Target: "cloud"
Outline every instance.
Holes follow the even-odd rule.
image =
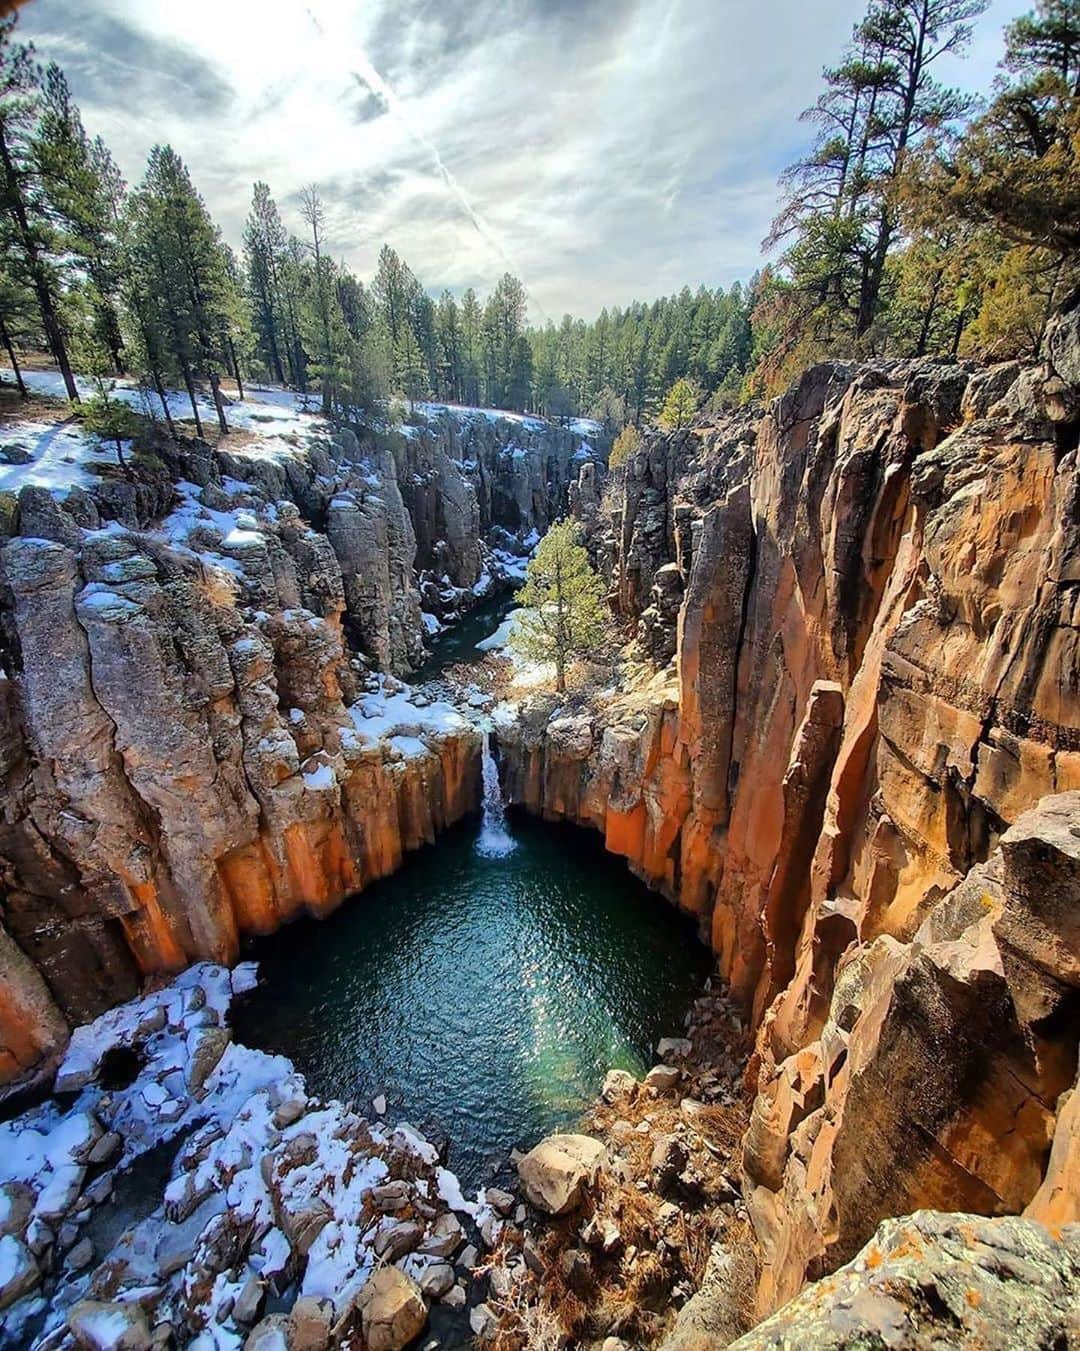
[[[255,178],[269,182],[291,227],[300,230],[299,188],[315,180],[327,198],[327,247],[368,277],[384,241],[396,247],[431,291],[490,288],[507,267],[523,277],[537,317],[583,314],[701,283],[726,285],[761,265],[760,244],[775,208],[777,173],[804,148],[809,131],[797,115],[817,94],[822,66],[836,60],[863,0],[708,0],[304,0],[298,5],[268,7],[251,0],[81,0],[34,0],[22,23],[43,53],[68,67],[89,128],[105,135],[129,177],[136,178],[153,141],[175,144],[231,242],[238,243]],[[996,0],[978,28],[972,61],[941,72],[974,88],[988,87],[1004,22],[1027,7],[1026,0]]]
[[[232,101],[232,88],[216,61],[178,40],[150,32],[133,20],[76,0],[41,0],[24,23],[44,56],[61,64],[77,97],[93,108],[131,108],[134,104],[167,107],[183,98],[193,118],[212,120],[227,115]]]

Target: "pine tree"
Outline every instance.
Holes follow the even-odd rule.
[[[314,284],[312,290],[312,305],[315,315],[312,371],[321,383],[323,411],[328,414],[333,407],[335,382],[340,373],[339,368],[343,352],[342,334],[343,322],[336,305],[336,292],[330,276],[330,260],[323,255],[323,238],[325,211],[317,187],[312,184],[304,188],[301,195],[301,213],[309,228],[311,236],[310,249],[314,264]]]
[[[550,527],[528,565],[525,584],[515,598],[525,610],[511,631],[511,643],[527,660],[555,664],[557,691],[564,692],[569,662],[594,656],[608,632],[608,615],[605,607],[603,583],[590,562],[575,523],[569,519]]]
[[[40,184],[35,183],[31,141],[40,95],[39,74],[33,61],[33,48],[11,41],[15,18],[0,19],[0,209],[8,222],[12,244],[25,279],[34,294],[47,344],[61,371],[69,400],[78,403],[79,397],[67,350],[67,343],[60,312],[60,282],[57,261],[51,252],[53,241]]]
[[[124,375],[123,341],[120,318],[121,256],[117,234],[126,187],[112,156],[100,138],[90,141],[61,69],[53,63],[44,70],[40,113],[30,147],[55,233],[55,247],[68,257],[84,298],[96,341],[108,351],[115,374]]]
[[[247,280],[257,347],[272,380],[285,384],[284,361],[290,358],[281,285],[281,271],[287,240],[287,234],[267,184],[261,181],[254,184],[252,206],[245,225],[243,238]]]
[[[151,152],[144,181],[135,195],[132,244],[136,286],[146,298],[144,316],[153,331],[153,344],[160,353],[167,353],[173,368],[178,368],[185,383],[199,435],[202,431],[195,388],[195,377],[204,377],[209,381],[222,435],[229,432],[220,389],[220,367],[227,364],[223,340],[229,325],[229,278],[222,241],[179,156],[168,146],[155,146]]]
[[[670,430],[678,430],[688,427],[692,422],[700,402],[700,395],[690,381],[685,378],[680,378],[672,386],[668,392],[659,416],[660,423]]]
[[[1007,31],[1004,67],[1009,74],[987,112],[973,122],[952,154],[947,149],[938,162],[938,179],[929,181],[929,190],[937,192],[938,206],[958,219],[990,226],[1014,244],[1049,250],[1070,263],[1080,251],[1080,7],[1075,0],[1039,0],[1036,12],[1011,24]]]
[[[124,454],[123,441],[132,439],[140,433],[142,424],[137,414],[124,402],[110,398],[107,382],[100,380],[98,392],[85,402],[80,414],[84,431],[99,442],[111,441],[115,446],[118,461],[126,477],[131,478],[132,472]]]

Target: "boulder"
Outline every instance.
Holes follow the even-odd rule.
[[[39,1283],[41,1275],[40,1270],[32,1254],[21,1240],[10,1234],[5,1234],[0,1239],[0,1310],[7,1308]]]
[[[84,1300],[75,1304],[68,1313],[67,1322],[78,1346],[86,1351],[144,1351],[151,1346],[151,1335],[144,1313],[135,1302],[104,1302]]]
[[[600,1095],[605,1104],[612,1105],[622,1097],[629,1095],[637,1085],[636,1079],[626,1071],[618,1069],[612,1069],[605,1075]]]
[[[289,1351],[324,1351],[330,1343],[333,1313],[333,1307],[329,1300],[308,1296],[303,1296],[296,1300],[289,1318]]]
[[[549,1215],[563,1215],[575,1209],[582,1201],[586,1191],[606,1157],[606,1149],[599,1141],[580,1134],[561,1134],[547,1137],[518,1162],[518,1172],[527,1198],[538,1209]]]
[[[676,1067],[660,1064],[651,1068],[645,1077],[644,1083],[649,1087],[665,1093],[674,1090],[679,1084],[681,1077],[681,1071]]]
[[[392,1266],[379,1269],[365,1285],[357,1300],[365,1342],[369,1351],[400,1351],[419,1335],[427,1319],[427,1310],[419,1288],[413,1280],[397,1268]]]

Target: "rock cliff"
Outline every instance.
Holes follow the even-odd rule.
[[[402,855],[479,806],[479,733],[449,707],[409,700],[391,678],[419,661],[431,619],[456,614],[500,577],[499,543],[515,553],[562,508],[584,435],[527,418],[430,408],[398,430],[357,435],[298,413],[272,444],[241,433],[217,450],[200,441],[150,441],[136,450],[132,477],[118,472],[61,494],[33,484],[4,495],[0,563],[0,880],[0,1084],[58,1051],[72,1026],[137,993],[144,977],[203,959],[233,962],[243,935],[270,931],[303,910],[321,913],[399,865]],[[252,425],[276,415],[269,406],[249,417]]]
[[[926,1206],[998,1214],[1024,1209],[1056,1223],[1076,1216],[1075,1097],[1061,1101],[1076,1076],[1080,799],[1080,478],[1076,467],[1080,401],[1073,370],[1080,334],[1076,313],[1056,323],[1045,365],[981,367],[933,361],[818,366],[775,403],[649,440],[598,496],[589,482],[574,497],[619,615],[637,638],[641,664],[612,698],[535,699],[499,732],[507,794],[531,811],[592,825],[649,882],[695,915],[757,1030],[753,1116],[744,1146],[744,1182],[761,1254],[760,1315],[856,1254],[883,1218]]]

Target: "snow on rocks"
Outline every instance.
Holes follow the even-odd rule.
[[[370,1345],[399,1346],[416,1335],[426,1319],[426,1302],[457,1289],[449,1260],[466,1239],[454,1207],[483,1227],[495,1218],[489,1205],[466,1202],[455,1176],[439,1166],[436,1148],[409,1124],[373,1125],[344,1103],[311,1098],[289,1061],[232,1042],[226,1022],[230,1002],[257,979],[253,962],[232,969],[202,962],[161,989],[110,1011],[75,1032],[55,1078],[57,1097],[0,1126],[0,1341],[49,1351],[63,1347],[143,1347],[170,1336],[201,1351],[294,1343],[297,1319],[343,1330],[362,1325]],[[139,1192],[141,1159],[174,1150],[163,1192],[148,1182],[140,1203],[111,1218],[115,1179],[135,1169],[123,1190]],[[293,1313],[273,1313],[251,1330],[270,1296]]]

